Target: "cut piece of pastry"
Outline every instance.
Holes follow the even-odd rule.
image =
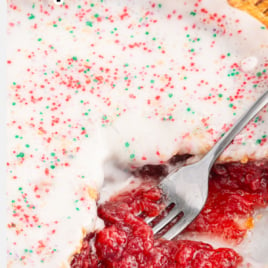
[[[10,267],[68,267],[70,258],[80,248],[83,236],[101,226],[97,220],[96,199],[104,178],[104,165],[110,160],[126,170],[150,164],[161,164],[177,154],[187,154],[201,157],[262,92],[267,90],[268,37],[266,28],[253,18],[229,6],[225,0],[181,1],[166,0],[158,2],[146,1],[88,1],[72,2],[57,6],[47,1],[37,1],[33,5],[28,1],[19,1],[8,0],[8,7],[7,51],[8,79],[8,164],[7,198],[8,206],[8,259]],[[268,157],[267,127],[268,116],[266,107],[240,134],[223,154],[220,161],[243,161],[263,159]]]

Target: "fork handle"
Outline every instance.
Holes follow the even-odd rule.
[[[248,123],[268,102],[268,91],[266,91],[250,108],[227,132],[205,156],[202,160],[203,160],[208,163],[210,169],[215,161],[220,155],[227,146],[235,137]]]

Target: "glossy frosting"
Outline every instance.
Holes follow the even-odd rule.
[[[97,225],[95,199],[104,179],[104,163],[112,162],[125,169],[150,163],[157,164],[167,160],[177,153],[202,156],[244,111],[268,88],[268,35],[265,27],[246,14],[230,7],[223,0],[205,1],[114,1],[68,1],[62,6],[58,6],[49,1],[10,1],[8,3],[8,65],[9,106],[8,123],[8,255],[10,267],[68,267],[70,255],[79,248],[84,232],[92,231]],[[260,159],[268,157],[267,123],[268,111],[266,107],[233,142],[221,157],[221,161]]]

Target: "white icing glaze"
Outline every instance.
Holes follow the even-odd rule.
[[[178,1],[166,0],[161,8],[149,1],[94,1],[94,8],[89,5],[84,9],[94,9],[91,13],[77,8],[78,3],[70,1],[69,8],[51,7],[44,1],[36,2],[34,9],[30,1],[9,1],[8,54],[9,65],[8,69],[9,97],[8,189],[9,214],[8,242],[10,267],[52,267],[69,266],[68,261],[73,252],[79,248],[84,231],[93,231],[96,225],[96,211],[94,191],[99,190],[102,184],[105,161],[112,161],[122,167],[139,166],[149,163],[160,163],[167,160],[175,153],[203,155],[227,129],[267,87],[267,75],[261,72],[267,67],[268,35],[258,22],[241,12],[230,8],[224,0],[204,1],[194,8],[195,1]],[[267,129],[268,113],[266,108],[237,138],[221,157],[223,161],[267,158],[268,154]],[[48,13],[40,12],[40,4]],[[201,8],[207,8],[206,12],[201,12]],[[218,17],[210,18],[216,12]]]
[[[248,57],[244,59],[241,62],[241,67],[244,72],[246,72],[253,71],[256,67],[258,63],[258,59],[255,57]]]

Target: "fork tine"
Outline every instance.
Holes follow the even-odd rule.
[[[153,217],[147,217],[143,220],[148,224],[149,224],[157,217],[159,216],[155,216]]]
[[[188,226],[191,223],[198,213],[192,213],[194,212],[186,213],[184,211],[184,214],[180,220],[164,234],[163,237],[165,239],[170,240],[172,239]]]
[[[181,211],[181,209],[177,206],[175,205],[167,215],[168,216],[166,216],[158,223],[153,227],[153,233],[155,234],[159,231],[164,227],[178,215]]]
[[[175,202],[173,202],[170,200],[169,200],[165,203],[165,207],[162,211],[161,210],[160,214],[156,216],[152,217],[149,217],[149,216],[144,219],[144,221],[148,224],[149,224],[160,215],[161,215],[161,213],[162,212],[163,212],[163,210],[166,210],[164,209],[166,208],[170,206],[170,205],[174,203]]]

